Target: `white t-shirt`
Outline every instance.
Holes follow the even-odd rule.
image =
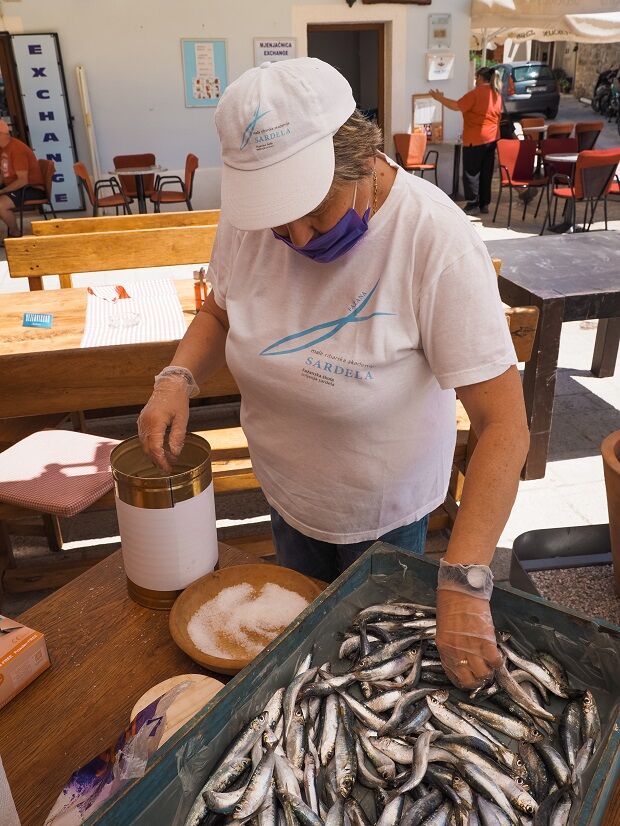
[[[338,260],[327,264],[311,261],[275,238],[270,230],[246,232],[235,229],[222,217],[209,269],[216,304],[227,311],[230,327],[226,347],[226,360],[242,394],[241,418],[255,471],[268,501],[291,526],[308,536],[337,544],[376,539],[386,532],[419,519],[444,502],[455,445],[455,388],[497,377],[517,362],[498,292],[496,275],[485,247],[464,215],[441,190],[399,168],[391,191],[361,240]]]

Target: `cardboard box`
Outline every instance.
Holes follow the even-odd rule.
[[[25,687],[50,666],[50,662],[44,637],[42,633],[29,628],[16,621],[0,615],[0,709],[5,705]]]

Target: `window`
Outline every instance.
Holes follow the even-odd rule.
[[[553,80],[553,76],[549,67],[545,65],[533,65],[529,66],[514,67],[514,78],[515,82],[542,80]]]

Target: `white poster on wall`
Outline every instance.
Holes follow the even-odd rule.
[[[82,196],[73,168],[76,157],[60,54],[57,35],[51,34],[26,34],[12,35],[13,48],[31,146],[37,158],[52,160],[55,165],[52,193],[52,203],[57,211],[80,210],[84,208]]]
[[[446,80],[452,77],[455,59],[455,55],[453,53],[441,51],[443,52],[426,52],[426,73],[428,81]]]
[[[254,38],[254,65],[258,66],[267,61],[271,62],[289,59],[296,57],[296,38],[282,38],[278,39],[262,38]]]

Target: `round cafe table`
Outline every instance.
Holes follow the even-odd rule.
[[[551,153],[544,156],[544,160],[552,162],[558,162],[575,164],[578,158],[578,152],[569,152],[567,153]]]
[[[522,127],[522,132],[527,135],[532,134],[538,134],[542,136],[545,135],[548,129],[548,125],[543,125],[541,126],[536,126]]]
[[[139,213],[146,213],[147,209],[144,188],[144,176],[161,173],[168,170],[160,165],[150,165],[141,167],[128,167],[120,169],[115,169],[108,173],[117,176],[134,176],[136,184],[136,191]]]

